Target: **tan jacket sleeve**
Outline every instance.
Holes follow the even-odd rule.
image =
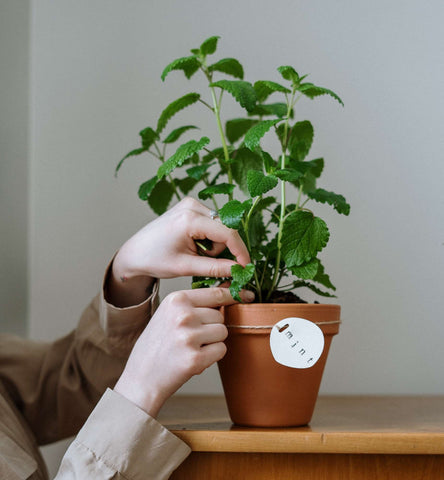
[[[62,461],[56,480],[104,479],[147,480],[161,480],[169,478],[174,469],[187,457],[191,450],[187,445],[143,411],[123,397],[111,390],[107,390],[86,423],[70,446]]]
[[[21,412],[40,445],[48,443],[76,434],[82,426],[107,387],[113,387],[123,368],[134,343],[154,311],[157,301],[158,283],[156,283],[151,296],[142,304],[124,309],[116,308],[105,301],[103,290],[85,310],[75,331],[51,344],[26,340],[10,335],[0,335],[0,378],[14,404]]]

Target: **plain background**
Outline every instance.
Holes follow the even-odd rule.
[[[444,4],[440,1],[319,1],[285,0],[265,1],[201,0],[156,2],[104,0],[34,1],[0,0],[0,169],[1,257],[0,285],[2,329],[28,332],[34,338],[53,339],[72,330],[84,306],[100,287],[103,272],[112,255],[127,238],[155,216],[137,197],[138,186],[153,175],[158,165],[149,157],[130,159],[116,180],[112,173],[121,156],[138,145],[138,131],[155,123],[161,110],[174,98],[204,86],[199,80],[188,83],[180,72],[172,73],[163,84],[159,77],[165,65],[212,35],[221,35],[217,57],[234,56],[244,64],[247,79],[280,80],[275,67],[289,63],[315,83],[332,89],[344,99],[345,109],[328,97],[298,102],[297,119],[310,119],[315,126],[315,142],[310,157],[324,156],[327,165],[320,186],[343,194],[352,205],[350,218],[339,216],[326,207],[316,210],[330,226],[331,240],[322,258],[337,288],[343,322],[339,336],[335,337],[321,388],[324,394],[444,394],[442,366],[444,258],[444,155],[443,35]],[[210,369],[181,389],[187,393],[220,393],[221,388],[216,367]],[[205,133],[216,140],[216,129],[205,109],[192,107],[179,118],[209,126]],[[187,279],[162,282],[162,293],[189,287]],[[64,444],[46,451],[53,472]],[[227,95],[227,116],[240,112]]]

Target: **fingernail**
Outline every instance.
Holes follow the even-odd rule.
[[[254,292],[246,290],[244,290],[242,296],[244,300],[244,301],[248,302],[252,302],[255,298],[255,296]]]

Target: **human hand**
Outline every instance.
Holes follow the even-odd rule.
[[[227,288],[207,288],[175,292],[168,295],[161,304],[134,346],[124,370],[116,385],[114,390],[147,412],[151,417],[156,417],[164,402],[181,386],[193,376],[201,373],[208,367],[225,355],[226,347],[223,342],[227,336],[227,329],[223,322],[223,316],[216,307],[235,303]],[[253,301],[254,295],[250,292],[244,291],[240,294],[244,301]]]
[[[211,218],[210,209],[190,197],[184,199],[165,213],[141,229],[122,246],[114,259],[108,291],[109,300],[117,306],[122,307],[139,303],[146,297],[146,291],[153,282],[153,278],[171,278],[181,276],[231,277],[231,266],[237,262],[232,260],[212,258],[220,253],[227,247],[239,263],[244,266],[251,260],[247,249],[238,232],[225,226],[220,222]],[[205,253],[209,256],[199,255],[195,240],[210,239],[213,243],[213,249]]]

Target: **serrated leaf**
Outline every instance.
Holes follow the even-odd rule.
[[[247,182],[248,190],[252,198],[261,195],[274,188],[278,183],[278,178],[271,175],[264,175],[262,171],[250,170],[247,175]]]
[[[171,71],[176,70],[182,70],[188,79],[192,77],[200,67],[200,63],[196,54],[191,56],[178,58],[165,67],[161,75],[162,82]]]
[[[190,177],[186,177],[186,178],[176,180],[176,184],[179,189],[181,190],[184,195],[187,195],[194,188],[198,181]]]
[[[233,119],[226,122],[225,130],[228,141],[232,144],[244,136],[245,133],[253,126],[258,123],[258,120],[245,118],[236,118],[238,119]]]
[[[262,158],[256,153],[246,148],[241,148],[236,151],[235,159],[231,165],[231,168],[234,181],[238,184],[239,188],[245,193],[248,193],[248,189],[247,180],[248,171],[255,170],[262,171]]]
[[[198,181],[201,180],[209,168],[215,164],[214,162],[210,163],[209,163],[201,165],[197,165],[193,167],[187,169],[186,172],[190,177]]]
[[[298,90],[305,95],[311,99],[312,99],[318,96],[326,95],[330,96],[336,100],[344,107],[344,104],[340,97],[335,93],[327,88],[316,86],[311,83],[304,83],[299,86]]]
[[[139,134],[141,138],[142,147],[146,149],[147,150],[153,145],[158,138],[158,134],[150,127],[146,127],[146,128],[140,131]]]
[[[258,81],[254,83],[254,88],[257,96],[258,102],[262,102],[266,100],[272,93],[276,92],[287,93],[291,93],[291,90],[275,82],[269,81]]]
[[[308,120],[298,122],[291,128],[290,133],[288,139],[288,147],[290,155],[293,159],[301,161],[305,159],[313,143],[314,131],[312,124]]]
[[[145,148],[138,148],[133,150],[128,153],[121,159],[116,167],[115,172],[115,176],[117,176],[117,174],[123,164],[126,159],[132,156],[137,156],[147,151]]]
[[[218,71],[232,76],[236,78],[243,79],[244,75],[244,71],[242,66],[238,60],[233,58],[223,58],[214,64],[210,65],[207,69],[211,72]]]
[[[182,165],[187,159],[191,157],[198,152],[208,144],[210,140],[206,137],[202,137],[199,141],[191,140],[186,143],[181,145],[171,157],[160,166],[158,170],[157,175],[159,179],[167,175],[177,167]]]
[[[282,249],[282,254],[287,267],[299,266],[316,257],[318,253],[326,246],[329,238],[329,232],[327,226],[323,220],[315,216],[310,212],[300,210],[290,214],[284,222],[282,237],[281,241]]]
[[[239,264],[231,265],[231,272],[233,281],[238,283],[242,289],[253,277],[255,269],[253,264],[250,263],[243,267]]]
[[[162,215],[166,211],[174,193],[174,189],[170,182],[162,178],[155,186],[148,197],[148,203],[154,212],[158,215]]]
[[[224,183],[216,185],[212,185],[202,190],[198,193],[198,197],[203,200],[210,198],[212,195],[219,194],[229,194],[233,191],[235,186],[231,184],[225,183]]]
[[[287,116],[287,105],[284,103],[276,103],[272,104],[257,104],[254,109],[247,113],[252,116],[268,116],[272,115],[277,117],[282,118]],[[293,109],[290,113],[290,118],[293,118]]]
[[[347,202],[344,196],[319,188],[313,191],[307,192],[307,196],[313,200],[322,203],[326,203],[332,206],[339,214],[349,215],[350,211],[350,206]]]
[[[234,300],[241,302],[242,301],[239,294],[242,288],[237,282],[233,281],[232,281],[229,287],[229,289],[230,293]]]
[[[268,152],[261,150],[261,156],[263,160],[265,170],[267,174],[271,173],[276,167],[277,163],[271,156]]]
[[[230,93],[238,103],[248,111],[252,110],[255,106],[256,102],[256,94],[254,89],[251,83],[241,80],[219,80],[219,81],[211,83],[209,87],[217,87]]]
[[[294,68],[290,66],[281,66],[277,68],[277,69],[281,75],[284,79],[290,81],[294,84],[298,84],[300,80],[300,78],[298,74]]]
[[[192,129],[198,129],[198,127],[191,125],[187,125],[175,129],[167,136],[163,142],[164,144],[168,144],[173,143],[179,139],[184,133]]]
[[[274,176],[278,177],[280,179],[286,181],[293,182],[297,180],[304,175],[300,171],[286,168],[287,169],[281,169],[275,170],[272,172]]]
[[[214,54],[217,48],[217,44],[220,37],[218,36],[212,36],[207,39],[202,43],[200,47],[200,52],[204,55]]]
[[[313,278],[313,281],[335,291],[336,287],[334,286],[330,280],[329,276],[325,272],[324,266],[319,262],[319,265],[317,273]]]
[[[237,200],[233,200],[228,202],[218,211],[220,219],[224,225],[230,228],[238,230],[241,225],[244,213],[249,209],[249,204],[246,202],[242,203]]]
[[[316,275],[318,271],[319,265],[319,260],[315,258],[299,266],[294,266],[290,268],[291,272],[296,276],[302,279],[313,279]]]
[[[305,287],[310,289],[316,293],[317,294],[321,296],[332,298],[336,298],[336,296],[328,292],[321,290],[317,287],[309,282],[301,280],[293,283],[293,288],[298,288]]]
[[[183,109],[197,102],[200,98],[200,94],[196,93],[189,93],[177,99],[169,104],[162,112],[158,120],[157,127],[157,132],[160,133],[165,127],[170,119],[176,114]]]
[[[148,199],[149,194],[151,193],[155,186],[158,181],[157,175],[142,184],[139,188],[138,193],[139,198],[144,201],[147,201]]]
[[[245,135],[244,142],[247,147],[248,148],[253,151],[258,147],[262,138],[270,129],[272,127],[281,121],[278,118],[273,120],[265,120],[258,123],[249,129]]]

